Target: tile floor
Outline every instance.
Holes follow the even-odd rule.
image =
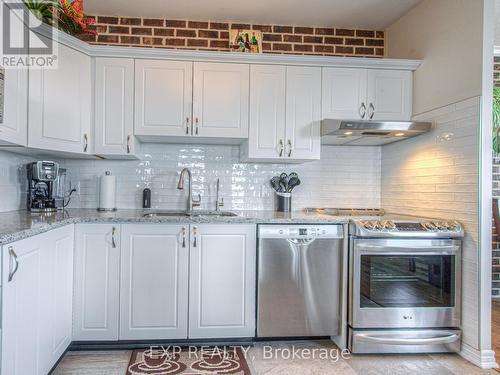
[[[321,358],[311,359],[287,359],[283,358],[265,359],[266,353],[263,347],[269,343],[257,343],[249,352],[247,360],[253,374],[308,375],[333,374],[344,375],[379,375],[396,374],[407,375],[412,374],[439,375],[458,374],[465,375],[488,374],[499,374],[491,370],[482,370],[467,362],[457,355],[453,354],[427,355],[407,355],[403,356],[385,355],[358,355],[336,361]],[[56,375],[125,375],[131,351],[94,351],[92,352],[69,352],[52,374]],[[328,341],[302,341],[298,342],[272,342],[272,348],[278,350],[294,348],[325,349],[329,350],[336,348],[334,344]]]

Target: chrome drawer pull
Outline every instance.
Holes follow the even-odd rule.
[[[19,266],[19,263],[17,255],[14,250],[12,246],[11,245],[8,249],[10,257],[10,259],[13,259],[15,263],[15,266],[13,270],[12,271],[11,266],[12,262],[10,262],[9,267],[8,283],[9,282],[11,282],[13,278],[13,277],[17,271]]]

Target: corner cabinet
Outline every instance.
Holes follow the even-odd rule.
[[[75,230],[75,251],[73,315],[73,341],[102,340],[118,340],[119,318],[120,255],[120,238],[119,227],[111,224],[77,224]]]
[[[252,65],[250,76],[250,94],[249,133],[248,140],[242,145],[241,156],[244,161],[297,162],[316,160],[320,159],[321,89],[321,68],[311,67],[268,65]]]
[[[3,121],[0,125],[0,145],[14,145],[27,146],[28,98],[28,69],[5,69],[4,91],[9,94],[4,96],[4,116]]]
[[[226,225],[206,224],[206,225],[191,225],[190,269],[189,328],[189,338],[222,338],[253,337],[255,333],[255,311],[256,229],[255,225]]]
[[[30,69],[29,74],[29,97],[28,134],[28,147],[33,148],[77,154],[93,154],[93,148],[91,128],[91,57],[62,44],[58,44],[58,51],[57,68],[45,69]],[[45,37],[39,36],[43,40],[48,41]]]
[[[28,374],[41,375],[49,373],[72,341],[72,303],[73,259],[73,224],[39,235],[3,246],[2,286],[3,290],[2,303],[2,342],[1,369],[3,374],[21,375]]]
[[[95,154],[104,157],[131,159],[135,158],[139,147],[134,135],[134,59],[108,58],[95,58],[95,89],[94,93],[95,123]]]
[[[323,68],[322,93],[322,117],[330,119],[410,121],[412,113],[412,71],[347,68]]]
[[[122,226],[121,241],[122,245],[120,295],[120,340],[155,339],[186,339],[188,330],[187,320],[188,316],[188,265],[189,257],[188,226],[155,224],[155,225],[130,224]]]

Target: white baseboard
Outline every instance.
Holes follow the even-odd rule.
[[[467,344],[462,343],[462,349],[458,354],[468,361],[479,367],[483,369],[488,369],[497,368],[500,366],[496,363],[495,356],[495,352],[492,350],[485,350],[481,351],[474,348]]]

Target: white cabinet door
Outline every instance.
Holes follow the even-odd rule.
[[[44,362],[44,358],[40,358],[40,327],[39,312],[42,308],[42,304],[46,304],[42,287],[43,271],[43,245],[34,237],[11,244],[3,246],[2,282],[3,286],[2,307],[2,343],[1,368],[2,374],[16,375],[35,374],[42,374],[41,362]],[[14,271],[18,267],[10,281],[9,277]]]
[[[74,243],[74,225],[69,225],[46,233],[43,240],[50,252],[49,257],[51,264],[51,281],[49,289],[50,297],[50,314],[47,321],[51,322],[49,336],[50,338],[51,360],[47,367],[49,371],[64,353],[72,340],[73,294],[73,265]]]
[[[234,224],[214,225],[208,225],[191,226],[190,271],[189,338],[208,338],[251,337],[255,336],[255,278],[256,256],[256,225],[238,225]]]
[[[135,64],[135,134],[139,136],[186,136],[191,134],[192,94],[192,62],[159,60],[144,60],[136,59]]]
[[[14,68],[11,69],[5,69],[4,86],[4,102],[3,121],[0,125],[0,144],[11,144],[27,146],[28,96],[28,69]],[[23,12],[11,10],[10,25],[10,35],[12,45],[19,46],[24,45],[23,38],[24,30],[25,26],[22,21]],[[3,1],[0,11],[0,19],[3,19],[4,3]],[[0,45],[3,45],[3,27],[0,33]],[[0,57],[3,57],[3,46],[0,50]],[[14,16],[14,11],[19,17]]]
[[[249,68],[249,64],[210,63],[194,62],[193,92],[193,135],[203,137],[236,138],[248,138]]]
[[[120,340],[135,339],[187,339],[188,291],[188,227],[180,225],[139,225],[122,225],[122,233],[121,240],[122,246],[121,269],[120,298]],[[186,237],[183,241],[183,233]]]
[[[27,145],[28,98],[28,69],[6,69],[5,74],[4,91],[6,94],[4,97],[4,116],[3,121],[0,125],[0,144],[14,144],[23,146]]]
[[[58,47],[58,67],[54,69],[33,69],[29,71],[29,89],[28,146],[33,148],[82,154],[92,154],[93,150],[91,139],[91,64],[90,57],[61,44]],[[42,40],[47,38],[39,36]]]
[[[134,60],[117,58],[95,58],[95,153],[106,157],[133,156],[136,151],[136,143],[134,135],[133,117],[134,113]]]
[[[368,83],[367,118],[371,118],[375,120],[383,120],[406,121],[411,120],[412,110],[412,72],[408,71],[388,70],[368,70]]]
[[[367,92],[367,70],[355,68],[323,68],[322,73],[322,118],[333,119],[355,119],[366,118],[367,104],[366,100]]]
[[[249,124],[249,137],[246,146],[247,155],[243,156],[249,159],[276,159],[284,157],[285,115],[286,73],[286,67],[277,65],[252,65],[250,72],[250,101]]]
[[[286,159],[305,160],[319,160],[321,148],[320,132],[321,120],[321,68],[313,67],[297,67],[287,66],[286,89],[286,143],[284,155]]]
[[[112,224],[77,224],[76,229],[74,279],[74,308],[73,335],[75,341],[94,340],[118,340],[119,312],[120,255],[119,227]]]

